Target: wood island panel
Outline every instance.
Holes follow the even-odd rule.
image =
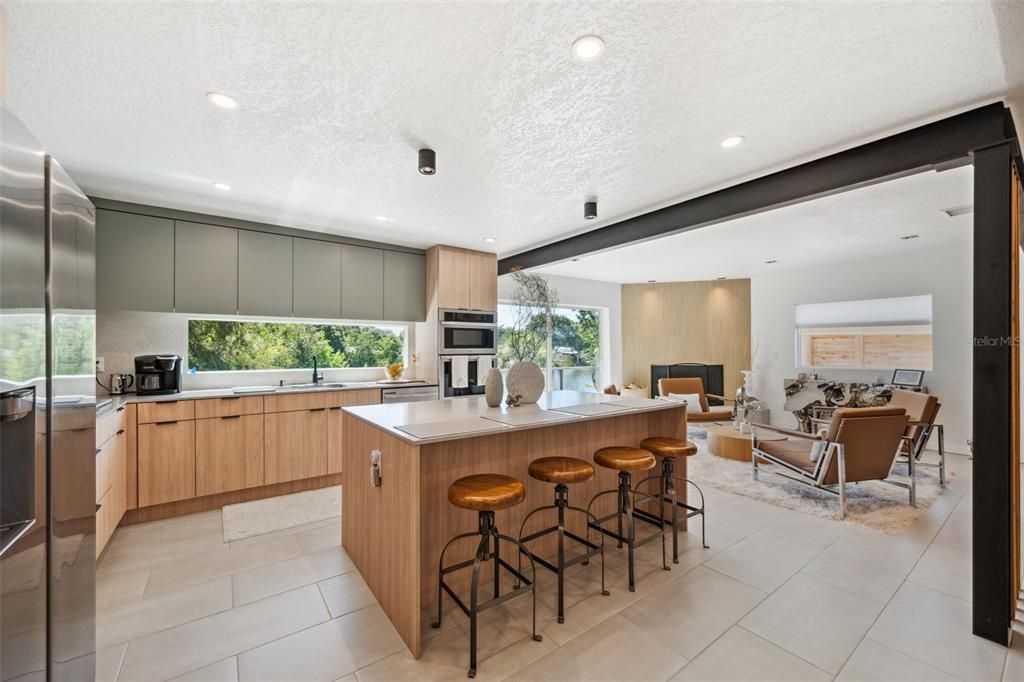
[[[420,448],[406,443],[344,412],[343,417],[344,446],[343,451],[342,537],[345,550],[359,569],[362,576],[414,656],[420,656],[420,623],[421,611],[419,595],[421,578],[420,505]],[[382,452],[382,486],[370,486],[370,453],[373,449]]]
[[[531,460],[547,456],[573,456],[593,463],[593,451],[609,445],[635,445],[648,436],[686,437],[684,406],[677,408],[612,416],[581,422],[563,422],[541,427],[417,445],[412,444],[350,414],[344,413],[343,439],[344,443],[342,537],[344,547],[414,656],[421,655],[420,624],[422,608],[436,602],[438,557],[443,546],[456,534],[477,529],[477,513],[456,508],[447,501],[447,487],[457,478],[478,473],[497,473],[517,477],[527,485],[526,499],[516,507],[496,512],[496,523],[503,534],[517,536],[523,519],[535,507],[552,504],[555,486],[528,478],[528,467]],[[617,472],[596,467],[597,473],[593,480],[570,486],[570,504],[585,507],[594,493],[617,486]],[[382,486],[370,487],[369,453],[376,448],[382,452]],[[477,544],[471,539],[452,546],[445,563],[453,563],[471,557]],[[530,545],[542,556],[553,555],[556,538],[551,536]],[[468,587],[469,571],[449,574],[448,583],[457,591]],[[538,514],[526,532],[549,526],[553,518]],[[569,517],[569,530],[585,535],[585,520]],[[614,509],[615,496],[609,495],[594,510],[605,513]],[[686,477],[686,459],[677,460],[676,475]],[[657,472],[657,468],[634,477],[634,481]],[[489,570],[480,575],[482,583],[487,581]]]

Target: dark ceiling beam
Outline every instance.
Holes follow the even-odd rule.
[[[847,150],[587,232],[503,258],[499,262],[499,274],[506,274],[515,267],[532,268],[701,227],[932,168],[954,165],[960,161],[967,163],[971,150],[1001,142],[1011,135],[1013,127],[1009,112],[1002,103],[994,103]]]

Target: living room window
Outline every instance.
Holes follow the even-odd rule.
[[[901,368],[931,371],[933,362],[933,345],[931,315],[931,295],[796,305],[796,365],[802,368],[894,369]]]
[[[188,325],[188,368],[196,372],[304,369],[312,368],[314,356],[320,368],[371,368],[404,361],[406,354],[406,328],[401,326],[341,324],[190,319]]]

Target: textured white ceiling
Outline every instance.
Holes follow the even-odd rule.
[[[8,101],[88,192],[101,196],[209,212],[420,246],[443,242],[509,253],[576,233],[1004,96],[1024,84],[1024,66],[1007,45],[1020,40],[1022,3],[955,3],[538,2],[324,3],[246,2],[33,2],[9,0]],[[570,43],[585,32],[603,35],[608,49],[599,61],[583,64],[570,59]],[[427,178],[416,173],[416,150],[424,144],[438,151],[438,175]],[[230,93],[242,103],[234,113],[215,109],[203,97],[209,89]],[[590,194],[600,199],[600,220],[582,220],[582,202]],[[739,149],[722,150],[718,140],[737,132],[748,139]],[[227,194],[211,188],[218,180],[234,187]]]
[[[904,255],[909,259],[950,241],[971,250],[973,222],[971,213],[950,218],[943,210],[973,204],[973,167],[966,166],[938,173],[930,171],[674,235],[629,246],[538,269],[539,272],[620,283],[711,280],[718,277],[743,278],[804,266],[862,261],[878,256]],[[918,238],[904,241],[900,237],[917,233]],[[865,272],[867,278],[886,274]]]

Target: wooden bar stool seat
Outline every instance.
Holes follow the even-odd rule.
[[[642,448],[623,446],[613,446],[599,449],[594,454],[594,461],[601,466],[622,472],[627,472],[647,470],[653,468],[656,464],[656,459],[650,452]]]
[[[525,498],[525,485],[516,478],[499,474],[486,473],[460,478],[450,485],[447,495],[449,502],[455,506],[478,512],[478,531],[455,535],[442,550],[439,561],[437,606],[438,616],[432,627],[441,627],[443,593],[447,593],[455,603],[470,619],[470,663],[468,677],[475,678],[477,667],[477,621],[479,613],[499,605],[507,600],[528,592],[533,595],[533,640],[543,641],[536,629],[536,570],[533,558],[517,538],[500,534],[495,524],[495,511],[515,506]],[[475,556],[447,567],[444,563],[444,557],[450,546],[458,540],[472,537],[480,537]],[[531,575],[529,580],[519,571],[501,558],[500,549],[501,540],[518,547],[517,557],[526,552],[531,562]],[[469,606],[465,604],[445,580],[446,575],[472,566]],[[482,562],[493,561],[493,598],[481,603],[479,599],[479,583]],[[516,589],[524,585],[527,589],[501,594],[500,577],[502,567],[516,578]]]
[[[531,477],[541,481],[558,484],[572,484],[586,481],[592,478],[596,472],[592,464],[581,459],[570,457],[544,457],[531,462],[528,470]]]
[[[525,497],[525,485],[516,478],[498,474],[479,474],[460,478],[450,485],[448,492],[448,499],[451,504],[461,508],[477,511],[493,511],[508,508],[519,504]]]
[[[653,437],[642,440],[640,444],[641,448],[648,451],[657,456],[666,457],[689,457],[697,454],[698,450],[697,446],[691,442],[679,439],[663,437]]]
[[[557,533],[557,563],[552,563],[526,549],[521,551],[531,556],[535,563],[557,574],[557,618],[559,623],[564,623],[564,589],[565,569],[578,563],[587,564],[591,556],[601,553],[601,594],[608,595],[604,582],[603,535],[600,544],[591,543],[589,533],[591,520],[597,520],[588,510],[570,505],[568,499],[568,485],[589,480],[596,474],[593,465],[584,460],[572,457],[556,456],[540,458],[532,461],[529,466],[529,473],[532,478],[549,483],[555,483],[555,503],[536,508],[525,517],[520,528],[519,539],[523,548],[527,543],[552,533]],[[541,511],[557,509],[557,524],[524,536],[524,532],[530,518]],[[565,514],[567,510],[585,514],[587,522],[587,537],[583,538],[565,528]],[[583,546],[585,550],[568,561],[565,556],[565,537]]]
[[[702,531],[702,545],[706,550],[704,497],[700,488],[690,480],[673,475],[675,458],[692,456],[698,453],[698,447],[689,441],[667,437],[652,437],[642,440],[639,446],[654,455],[662,458],[662,467],[659,474],[648,477],[637,483],[638,489],[650,480],[659,480],[659,491],[656,498],[659,502],[659,514],[655,515],[643,510],[637,510],[636,514],[641,520],[654,525],[664,526],[667,521],[672,525],[673,563],[679,563],[678,552],[678,518],[677,509],[685,510],[684,520],[697,515],[701,515]],[[700,506],[693,506],[679,501],[676,486],[677,481],[693,487],[700,497]],[[665,504],[671,504],[671,519],[665,519]]]
[[[591,500],[587,509],[588,516],[593,517],[591,511],[595,502],[603,496],[613,494],[617,496],[617,504],[615,512],[588,522],[588,527],[616,540],[618,548],[628,547],[628,583],[629,591],[635,591],[635,548],[661,537],[664,569],[670,570],[667,562],[663,523],[660,531],[638,540],[635,532],[636,502],[654,499],[654,495],[639,492],[632,484],[632,472],[650,470],[656,466],[656,458],[652,453],[642,448],[627,446],[611,446],[597,450],[593,456],[595,463],[605,468],[618,471],[619,484],[617,488],[599,492]],[[603,524],[612,519],[617,519],[617,532],[605,528]]]

